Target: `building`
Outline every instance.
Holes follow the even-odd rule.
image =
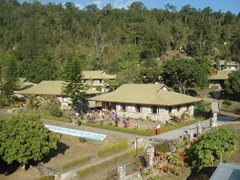
[[[209,80],[209,87],[215,87],[213,86],[221,88],[223,87],[226,80],[228,80],[229,76],[229,75],[231,72],[232,71],[223,70],[222,71],[218,71],[212,75],[208,77],[210,78],[208,78]]]
[[[163,84],[124,84],[116,90],[110,93],[99,95],[95,97],[90,98],[89,101],[95,101],[97,107],[101,106],[104,111],[115,111],[118,115],[122,116],[124,114],[129,117],[134,118],[139,118],[156,120],[164,122],[170,120],[172,116],[179,116],[185,112],[188,112],[190,116],[194,116],[194,103],[201,101],[201,99],[170,91],[168,87]]]
[[[39,97],[50,96],[55,96],[59,101],[61,105],[61,109],[67,109],[71,108],[69,106],[70,102],[71,102],[69,97],[63,93],[63,88],[66,84],[66,82],[62,81],[43,81],[31,87],[30,88],[19,91],[15,91],[15,94],[20,95],[31,95],[41,98]],[[85,91],[88,97],[91,97],[101,93],[101,92],[90,89]]]
[[[229,62],[225,62],[225,60],[220,60],[220,70],[235,71],[239,69],[239,64],[238,63],[233,61]]]
[[[102,70],[100,71],[84,71],[82,72],[83,76],[82,81],[85,85],[85,86],[90,88],[91,89],[96,91],[97,90],[103,92],[109,92],[109,90],[108,85],[106,81],[108,80],[112,80],[116,78],[116,76],[115,75],[111,75],[107,74],[103,71]]]

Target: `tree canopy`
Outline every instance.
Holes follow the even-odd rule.
[[[229,75],[229,78],[226,83],[226,89],[228,93],[233,94],[240,95],[240,70],[233,72]]]
[[[167,85],[176,89],[181,93],[185,93],[186,89],[192,87],[198,86],[201,87],[205,87],[208,83],[208,76],[210,72],[210,65],[207,59],[180,59],[176,58],[167,62],[163,67],[162,74],[161,74],[163,79],[166,84]]]
[[[94,4],[89,5],[82,9],[69,2],[65,4],[42,4],[37,1],[20,3],[15,0],[3,0],[0,4],[0,58],[2,53],[10,53],[16,61],[19,71],[19,76],[28,78],[31,81],[37,83],[43,80],[50,80],[61,79],[64,68],[68,60],[74,57],[79,60],[83,70],[103,69],[109,73],[116,73],[124,77],[123,82],[146,82],[147,78],[151,82],[158,78],[159,74],[151,73],[147,75],[148,70],[152,72],[157,71],[163,62],[176,57],[205,57],[213,60],[220,56],[227,60],[239,61],[239,35],[240,21],[239,16],[231,13],[215,12],[209,7],[199,10],[187,5],[177,12],[176,7],[169,4],[165,6],[165,9],[147,9],[145,5],[141,2],[133,2],[128,9],[117,9],[108,4],[104,8],[100,9]],[[120,67],[123,61],[135,69],[131,73]],[[144,62],[152,61],[152,59],[157,62],[155,66],[147,67]]]
[[[47,155],[51,149],[57,149],[57,143],[59,136],[49,131],[37,117],[35,117],[24,115],[18,115],[12,117],[12,118],[0,121],[0,158],[10,164],[14,161],[16,161],[24,165],[28,164],[31,161],[41,161],[45,155]]]

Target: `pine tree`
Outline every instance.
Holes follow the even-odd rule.
[[[16,60],[11,57],[9,57],[8,62],[7,60],[6,66],[3,71],[3,75],[2,90],[2,95],[6,97],[9,101],[10,100],[13,94],[13,92],[16,87],[17,82],[18,78],[18,73]]]
[[[80,112],[80,110],[84,103],[85,95],[84,86],[82,82],[81,83],[82,76],[83,78],[82,73],[79,61],[75,60],[69,60],[67,64],[64,71],[64,75],[63,75],[66,82],[63,88],[63,92],[70,97],[71,101],[71,107],[77,111]]]

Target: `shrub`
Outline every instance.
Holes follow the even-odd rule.
[[[122,142],[121,142],[117,144],[105,147],[105,148],[99,150],[98,152],[98,156],[101,157],[106,156],[110,154],[115,153],[127,148],[128,146],[128,142],[126,141]]]
[[[194,115],[197,117],[203,117],[208,118],[212,116],[212,112],[211,110],[207,110],[204,104],[200,102],[201,103],[196,103],[194,107]]]
[[[156,147],[158,151],[166,153],[166,152],[170,152],[169,146],[167,142],[165,142],[160,145]]]
[[[53,107],[49,109],[49,113],[51,116],[58,117],[62,117],[62,113],[63,114],[59,107],[59,106],[56,105],[54,106]]]
[[[56,178],[53,176],[49,176],[43,175],[45,176],[42,176],[38,179],[41,180],[54,180]]]
[[[197,116],[203,116],[205,114],[206,110],[204,104],[200,103],[196,103],[194,107],[194,115]]]
[[[84,143],[88,140],[86,138],[80,137],[79,140],[81,143]]]
[[[57,117],[46,115],[41,114],[40,116],[43,118],[50,120],[58,121],[63,122],[71,123],[73,121],[69,118]]]
[[[229,155],[230,155],[236,150],[237,146],[237,140],[236,136],[232,130],[225,128],[220,128],[218,129],[213,129],[210,133],[206,134],[197,142],[191,146],[187,152],[187,158],[193,169],[201,170],[205,167],[207,167],[212,166],[215,160],[220,160],[221,161],[224,154]]]
[[[6,102],[6,98],[2,97],[0,97],[0,108],[1,108],[5,107],[7,100]]]
[[[223,103],[224,104],[229,106],[233,104],[232,103],[230,100],[224,100]]]

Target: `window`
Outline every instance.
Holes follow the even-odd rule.
[[[137,105],[135,106],[136,112],[141,112],[141,108],[140,105]]]
[[[111,104],[109,103],[107,103],[107,108],[110,112],[111,110]]]
[[[177,111],[179,112],[181,108],[180,106],[177,106]]]
[[[151,110],[152,108],[152,113],[155,114],[157,114],[157,107],[156,106],[152,106]]]
[[[169,107],[169,114],[173,113],[172,112],[172,107]]]
[[[122,106],[122,111],[126,111],[126,107],[125,104],[120,105]]]

